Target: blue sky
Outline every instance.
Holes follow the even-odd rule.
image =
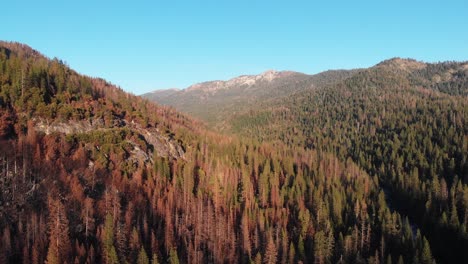
[[[468,1],[430,1],[399,1],[311,1],[259,1],[253,0],[207,1],[203,0],[191,1],[86,1],[18,1],[8,0],[1,4],[1,18],[0,39],[26,43],[51,58],[58,57],[83,74],[104,78],[128,91],[138,94],[157,89],[174,87],[183,88],[197,82],[218,79],[227,79],[244,74],[257,74],[268,69],[293,70],[308,73],[315,73],[329,69],[367,67],[391,57],[408,57],[431,62],[450,60],[468,60]]]

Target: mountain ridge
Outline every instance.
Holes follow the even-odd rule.
[[[230,79],[225,81],[218,80],[199,83],[191,85],[183,90],[187,92],[196,90],[200,90],[206,92],[214,92],[218,90],[224,89],[228,89],[234,86],[251,86],[258,82],[270,82],[277,78],[281,78],[293,75],[302,75],[302,73],[295,72],[291,71],[284,71],[268,70],[256,75],[241,75]]]
[[[292,75],[309,76],[313,76],[318,74],[312,74],[312,75],[295,71],[285,70],[281,71],[273,70],[267,70],[261,73],[249,75],[241,75],[225,80],[212,80],[195,83],[184,88],[161,88],[139,95],[143,97],[153,94],[164,93],[167,91],[172,91],[183,92],[200,90],[203,91],[212,91],[217,89],[204,88],[204,86],[221,86],[220,90],[221,89],[225,89],[231,87],[235,85],[245,85],[249,86],[253,85],[257,81],[268,81],[270,82],[277,78],[287,77]],[[345,71],[347,70],[338,69],[336,70],[327,70],[320,73],[323,73],[338,71]]]
[[[228,84],[251,85],[256,79],[260,79],[268,75],[294,75],[292,74],[311,76],[315,76],[329,72],[350,71],[343,69],[330,69],[314,74],[308,74],[300,72],[288,70],[281,71],[271,70],[267,70],[259,74],[247,75],[241,75],[225,80],[212,80],[195,83],[184,88],[162,88],[139,95],[145,98],[152,94],[164,93],[166,91],[172,91],[185,92],[193,90],[199,90],[209,92],[217,89],[204,88],[205,84],[207,86],[219,85],[223,88],[232,87],[233,85]],[[445,63],[449,63],[452,61],[438,62],[427,62],[421,61],[411,58],[391,57],[393,58],[386,59],[368,68],[392,68],[409,71],[410,72],[416,70],[421,70],[430,65]],[[458,63],[464,64],[464,69],[468,68],[468,61],[461,61]],[[356,71],[360,69],[352,69]],[[280,78],[283,76],[275,76]],[[246,80],[243,83],[242,80]]]
[[[414,59],[394,57],[380,62],[366,69],[340,70],[329,70],[311,75],[290,71],[266,71],[257,75],[243,75],[224,81],[208,81],[194,84],[184,89],[174,90],[157,90],[140,96],[163,105],[173,106],[177,109],[202,119],[203,115],[208,111],[204,108],[219,108],[245,104],[251,105],[258,102],[289,95],[299,92],[319,88],[343,80],[363,71],[391,71],[401,75],[406,75],[411,78],[411,81],[425,86],[437,84],[435,88],[444,90],[443,86],[464,75],[468,74],[468,61],[456,62],[448,62],[431,63],[418,61]],[[433,71],[442,65],[447,68],[445,72]],[[461,86],[459,93],[468,93]],[[450,68],[453,63],[458,64],[457,68]],[[209,120],[210,124],[214,120],[212,116]]]
[[[315,75],[311,75],[290,71],[267,71],[257,75],[244,75],[230,79],[226,81],[219,81],[205,82],[193,85],[190,89],[184,89],[176,91],[172,90],[161,90],[142,95],[142,97],[157,103],[174,107],[179,110],[200,119],[203,116],[210,116],[205,121],[211,124],[215,124],[218,120],[216,111],[225,111],[236,112],[240,108],[253,105],[259,101],[263,101],[278,97],[286,96],[295,92],[311,89],[342,80],[360,71],[358,70],[330,70]]]

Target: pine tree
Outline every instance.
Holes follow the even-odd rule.
[[[146,252],[142,246],[138,255],[137,262],[137,264],[149,264],[149,260],[147,255]]]
[[[291,240],[289,250],[289,255],[288,259],[289,263],[294,263],[294,262],[296,255],[295,248],[293,243]]]
[[[423,246],[421,256],[421,263],[426,264],[432,264],[432,255],[429,243],[425,237],[423,237]]]
[[[242,245],[244,250],[247,254],[249,258],[251,257],[251,253],[252,247],[251,245],[249,225],[249,220],[246,211],[244,211],[241,221],[242,240]]]
[[[156,253],[153,253],[152,260],[152,262],[150,263],[155,264],[159,264],[158,257]]]
[[[323,231],[320,231],[316,233],[314,237],[314,255],[315,259],[314,263],[320,264],[324,263],[324,261],[326,254],[326,240],[325,235]]]
[[[268,241],[268,245],[267,243],[266,251],[264,256],[263,263],[268,264],[273,264],[277,262],[277,249],[275,244],[273,240],[270,235]]]
[[[87,239],[89,235],[93,230],[94,226],[94,222],[93,213],[94,215],[93,201],[91,198],[87,197],[84,202],[83,208],[82,211],[82,215],[81,215],[83,223],[85,227],[85,236]]]
[[[304,242],[302,236],[300,236],[298,242],[298,247],[297,245],[299,257],[301,260],[305,260],[305,253]]]
[[[456,202],[452,202],[452,206],[450,214],[450,225],[454,228],[458,228],[459,224],[459,222],[457,210],[455,203]]]
[[[109,211],[106,216],[104,225],[103,250],[103,256],[105,263],[109,264],[118,263],[118,258],[116,250],[114,244],[114,220],[112,215]]]
[[[67,217],[66,217],[64,205],[58,200],[49,199],[49,245],[46,262],[49,264],[62,263],[67,261],[70,253],[71,246],[69,238],[69,230],[68,232],[69,225]]]
[[[114,246],[112,246],[107,259],[106,263],[109,264],[118,264],[119,262],[118,258],[117,253]]]
[[[262,264],[262,258],[260,252],[258,252],[255,257],[253,263],[256,264]]]
[[[168,261],[171,264],[179,264],[179,260],[177,252],[178,251],[174,248],[173,247],[170,251],[170,253]]]

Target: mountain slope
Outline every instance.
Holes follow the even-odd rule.
[[[221,130],[225,129],[222,123],[226,116],[242,111],[247,108],[254,106],[259,102],[288,95],[297,92],[321,86],[331,82],[335,82],[353,75],[358,70],[352,71],[330,71],[315,75],[308,75],[300,73],[287,71],[276,71],[270,70],[258,75],[246,75],[237,77],[227,81],[214,81],[195,84],[185,89],[176,91],[171,89],[158,91],[142,95],[142,97],[161,104],[172,106],[181,111],[208,122],[209,126],[215,126]]]
[[[170,97],[180,91],[176,88],[172,88],[170,89],[158,90],[145,94],[145,96],[144,97],[149,100],[152,101],[156,102],[164,100],[169,97]]]
[[[389,208],[378,180],[362,170],[352,160],[340,161],[333,153],[287,146],[282,143],[271,144],[215,134],[206,130],[197,122],[169,108],[157,106],[131,95],[104,81],[80,75],[58,60],[50,60],[23,44],[0,42],[0,241],[0,263],[145,263],[149,260],[187,263],[280,262],[373,262],[393,257],[409,262],[414,255],[427,261],[432,259],[429,244],[424,237],[413,233],[407,219]]]
[[[427,236],[438,261],[444,263],[467,262],[468,256],[463,248],[468,246],[467,228],[468,224],[468,156],[468,62],[423,63],[414,60],[395,58],[358,72],[342,80],[332,81],[314,89],[306,89],[289,94],[264,100],[235,112],[222,112],[221,108],[212,110],[222,115],[223,125],[231,133],[244,137],[254,138],[262,142],[281,142],[293,147],[302,147],[334,153],[342,162],[350,158],[369,174],[378,176],[380,186],[384,189],[393,209],[409,217],[412,224],[420,228],[423,235]]]
[[[468,223],[466,194],[468,190],[468,140],[467,63],[413,64],[398,60],[387,62],[357,74],[343,82],[317,90],[295,94],[287,99],[281,99],[263,104],[242,114],[231,116],[235,134],[255,137],[263,141],[280,140],[288,144],[319,148],[335,153],[342,160],[350,157],[371,175],[377,175],[391,198],[394,208],[409,216],[413,223],[418,225],[430,241],[438,261],[445,263],[464,262],[468,257],[464,250],[468,245],[468,236],[466,230]]]

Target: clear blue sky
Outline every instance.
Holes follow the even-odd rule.
[[[83,74],[104,78],[128,91],[138,94],[161,88],[177,87],[182,88],[197,82],[218,79],[225,79],[244,74],[257,74],[268,69],[293,70],[308,73],[316,73],[327,69],[367,67],[391,57],[408,57],[431,62],[447,60],[468,60],[468,1],[437,0],[345,1],[258,1],[252,0],[206,1],[202,0],[186,1],[171,0],[157,1],[84,1],[27,1],[5,0],[0,6],[1,20],[0,39],[26,43],[51,58],[58,57]]]

